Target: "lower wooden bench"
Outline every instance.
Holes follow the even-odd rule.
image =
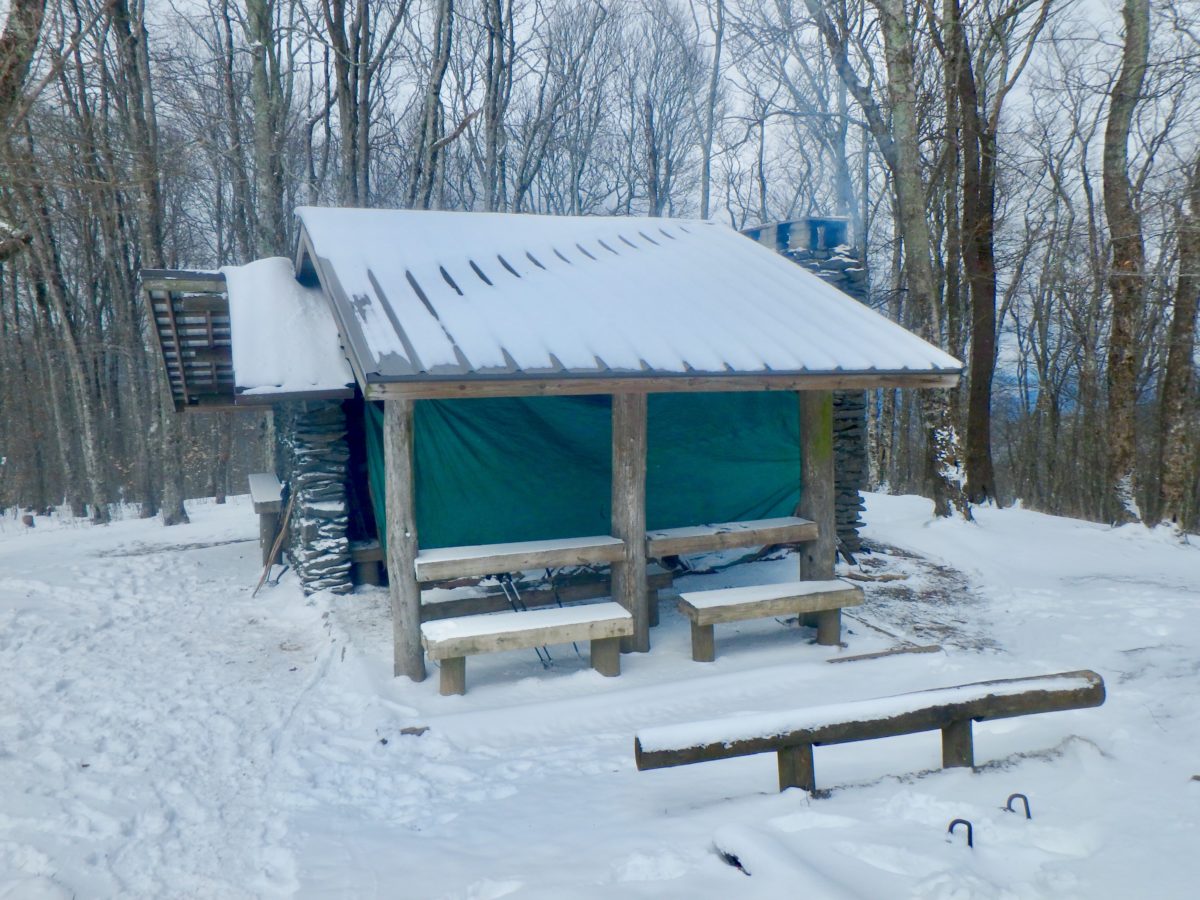
[[[801,581],[776,584],[681,593],[678,608],[691,622],[692,654],[695,661],[709,662],[715,660],[714,625],[757,618],[792,615],[818,614],[818,643],[833,645],[840,643],[840,610],[844,607],[860,605],[864,598],[861,588],[838,579],[815,581]]]
[[[763,713],[644,730],[635,737],[635,760],[640,771],[769,752],[777,752],[780,791],[793,787],[815,791],[813,746],[941,730],[943,767],[974,767],[971,722],[1098,706],[1106,700],[1103,679],[1094,671],[1082,670],[1051,675],[980,682],[894,696],[791,711]]]
[[[470,655],[586,640],[590,642],[591,666],[606,677],[620,675],[619,638],[633,635],[633,619],[629,612],[614,601],[583,606],[466,616],[421,624],[422,642],[431,659],[441,661],[440,694],[465,694],[465,657]]]

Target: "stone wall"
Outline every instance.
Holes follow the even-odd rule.
[[[281,477],[297,495],[289,524],[289,555],[306,594],[322,590],[345,593],[352,589],[350,547],[347,535],[348,516],[345,485],[349,451],[346,440],[346,420],[341,404],[333,401],[293,402],[276,409],[276,429],[281,444],[277,467]]]
[[[861,516],[864,506],[860,491],[866,486],[867,467],[866,394],[860,392],[836,392],[834,396],[835,494],[839,544],[846,552],[855,553],[861,549],[859,530],[863,524]],[[790,243],[810,244],[806,246],[780,248],[780,252],[860,302],[867,301],[867,274],[857,251],[844,244],[826,248],[818,245],[826,230],[792,228]],[[810,246],[815,240],[818,246]]]

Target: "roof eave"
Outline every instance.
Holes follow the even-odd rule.
[[[962,369],[931,370],[794,372],[704,374],[690,373],[637,373],[626,375],[559,374],[552,376],[521,375],[457,378],[414,377],[386,380],[370,379],[363,394],[370,400],[586,395],[593,394],[766,391],[859,390],[897,388],[948,389],[958,385]]]

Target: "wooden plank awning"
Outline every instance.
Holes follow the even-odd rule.
[[[143,270],[141,274],[141,290],[167,374],[174,404],[177,410],[200,407],[220,409],[233,407],[235,382],[232,361],[231,327],[225,277],[222,273],[178,270]]]
[[[336,327],[323,296],[299,285],[293,277],[290,262],[279,257],[214,272],[179,270],[142,270],[139,289],[154,326],[154,332],[176,409],[238,409],[259,407],[284,400],[337,400],[353,396],[353,375],[339,347]]]

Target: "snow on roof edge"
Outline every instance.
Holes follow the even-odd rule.
[[[235,389],[238,395],[269,396],[352,393],[355,380],[340,339],[328,301],[320,289],[304,287],[296,279],[292,262],[282,256],[258,260],[242,266],[227,266],[219,269],[226,279],[232,336]]]

